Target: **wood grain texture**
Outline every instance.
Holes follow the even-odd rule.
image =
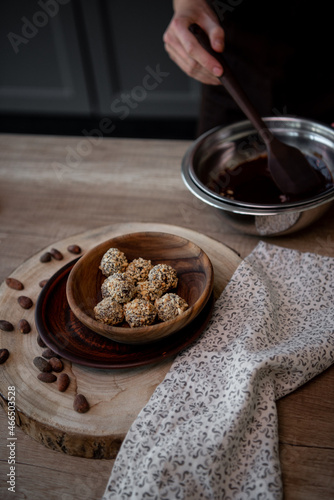
[[[78,365],[69,361],[65,361],[65,372],[70,376],[71,384],[65,393],[58,392],[56,384],[45,384],[36,379],[38,372],[32,360],[42,354],[42,350],[37,344],[35,334],[23,335],[16,330],[12,332],[0,332],[1,343],[10,351],[10,357],[2,367],[0,387],[0,391],[3,396],[8,386],[16,386],[17,424],[32,437],[42,442],[45,446],[73,455],[89,458],[114,458],[125,435],[136,416],[148,400],[154,389],[163,379],[171,364],[172,358],[146,367],[120,370],[100,370]],[[196,232],[175,226],[145,223],[124,224],[109,226],[75,236],[75,243],[87,251],[91,247],[120,235],[145,231],[163,232],[172,235],[182,235],[181,242],[185,238],[211,254],[213,268],[224,268],[214,283],[218,294],[223,290],[240,261],[237,254],[220,243]],[[20,266],[13,275],[23,283],[25,292],[35,303],[39,293],[39,283],[43,277],[46,268],[53,265],[60,267],[74,256],[65,250],[74,241],[72,237],[53,244],[65,257],[60,261],[40,262],[40,258],[48,249],[44,249]],[[11,290],[4,282],[0,289],[0,304],[3,317],[10,318],[13,324],[17,324],[23,312],[17,302],[17,297],[23,291]],[[90,405],[90,411],[84,415],[74,411],[73,404],[76,394],[84,394]],[[34,307],[26,312],[26,318],[36,331],[34,324]],[[2,396],[2,404],[6,407],[6,398]]]
[[[282,444],[280,448],[280,457],[284,487],[284,500],[333,500],[333,481],[334,459],[334,453],[333,449],[302,446]],[[325,461],[328,466],[322,467]]]
[[[84,137],[69,137],[0,135],[0,283],[17,270],[20,265],[44,248],[49,249],[58,241],[65,240],[76,243],[75,235],[92,230],[92,239],[86,248],[94,245],[99,232],[98,227],[134,221],[149,222],[154,225],[164,222],[200,232],[236,250],[243,259],[256,245],[259,238],[240,234],[223,223],[218,213],[195,198],[183,185],[180,172],[182,158],[191,142],[124,139],[101,139],[92,144],[91,154],[78,155]],[[332,438],[334,434],[334,366],[318,377],[278,402],[279,432],[285,499],[334,498],[333,457]],[[114,460],[93,460],[71,456],[47,448],[16,427],[17,498],[43,500],[46,494],[52,500],[101,499]],[[313,252],[334,257],[334,208],[315,224],[298,233],[285,237],[272,238],[266,241],[288,248]],[[14,497],[7,489],[6,478],[8,471],[6,440],[8,436],[7,414],[0,409],[0,496],[5,499]],[[43,270],[43,278],[49,278],[59,267],[59,263],[52,261]],[[38,285],[28,293],[39,293]],[[215,276],[220,279],[222,271],[218,269]],[[233,272],[232,266],[228,265],[226,271]],[[35,329],[25,337],[37,334]],[[29,312],[24,310],[24,317],[29,316]]]

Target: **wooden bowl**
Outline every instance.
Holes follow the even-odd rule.
[[[206,304],[212,292],[213,286],[213,268],[208,256],[196,245],[188,240],[172,234],[156,232],[139,232],[119,236],[102,243],[95,247],[80,258],[71,271],[67,282],[66,293],[70,308],[79,321],[95,332],[120,343],[139,344],[157,341],[180,330],[194,320]],[[153,265],[161,263],[170,265],[177,271],[178,279],[178,286],[175,292],[185,299],[189,306],[187,310],[176,318],[165,322],[157,322],[152,325],[132,328],[126,323],[115,326],[106,325],[94,319],[94,308],[101,299],[101,285],[105,278],[99,268],[102,257],[107,250],[113,247],[124,252],[129,262],[140,257],[151,261]]]

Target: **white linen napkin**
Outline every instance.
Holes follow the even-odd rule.
[[[260,242],[255,249],[240,265],[215,305],[212,319],[205,332],[197,342],[178,355],[165,379],[158,387],[129,430],[117,457],[104,495],[103,500],[143,499],[172,500],[282,499],[282,490],[278,446],[277,414],[275,400],[291,392],[334,363],[334,258],[282,248]]]

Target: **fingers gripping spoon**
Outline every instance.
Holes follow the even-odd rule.
[[[222,64],[224,71],[222,76],[218,78],[228,92],[256,129],[266,146],[268,158],[268,167],[272,177],[277,186],[284,194],[291,195],[300,195],[307,194],[320,188],[321,181],[317,173],[311,166],[300,150],[296,148],[283,143],[275,137],[273,135],[249,100],[232,73],[221,53],[215,52],[212,48],[208,37],[204,31],[196,24],[192,24],[189,28],[203,48],[214,57]]]

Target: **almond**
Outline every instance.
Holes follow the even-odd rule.
[[[37,378],[41,381],[45,383],[52,383],[56,381],[57,379],[56,375],[55,375],[52,373],[43,372],[43,373],[38,374]]]
[[[64,368],[63,362],[58,358],[57,357],[53,357],[49,359],[49,362],[52,368],[52,372],[53,371],[58,373],[61,372]]]
[[[47,359],[50,359],[54,357],[57,357],[56,353],[51,349],[50,348],[46,348],[42,353],[42,356]]]
[[[70,383],[70,379],[68,375],[65,373],[61,373],[58,378],[57,383],[58,390],[61,392],[65,392],[68,387]]]
[[[33,302],[29,297],[25,296],[21,296],[17,299],[20,306],[25,309],[29,309],[33,306]]]
[[[41,347],[43,348],[47,346],[46,345],[38,333],[37,340],[37,344]]]
[[[71,253],[76,254],[80,254],[82,250],[81,250],[80,246],[74,244],[69,246],[68,245],[67,250]]]
[[[39,356],[34,358],[33,362],[36,367],[37,368],[42,372],[51,372],[52,370],[51,364],[46,360],[43,358]]]
[[[46,252],[40,256],[40,262],[45,263],[51,261],[52,256],[50,252]]]
[[[26,319],[21,319],[18,324],[19,329],[21,333],[26,334],[30,332],[31,331],[31,327],[29,323]]]
[[[7,361],[7,360],[9,356],[9,351],[7,349],[3,348],[4,349],[0,349],[0,364],[6,363],[4,362]]]
[[[8,287],[17,290],[22,290],[24,289],[24,285],[18,280],[17,279],[8,277],[6,280],[5,280]]]
[[[47,279],[45,279],[41,281],[40,280],[39,285],[42,289],[43,288],[49,280]]]
[[[76,412],[81,413],[86,413],[89,409],[90,407],[88,402],[85,396],[81,394],[78,394],[75,398],[74,400],[73,407]]]
[[[62,260],[63,258],[63,254],[58,250],[54,248],[53,247],[50,251],[51,256],[55,259],[58,260]]]
[[[13,324],[8,321],[4,320],[0,320],[0,329],[7,332],[15,330]]]

